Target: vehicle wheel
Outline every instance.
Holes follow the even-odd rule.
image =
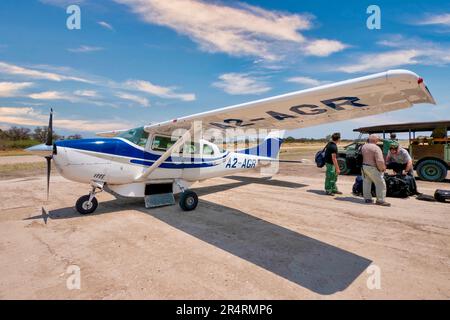
[[[98,206],[98,202],[96,198],[94,197],[90,203],[89,200],[90,196],[88,195],[84,195],[78,199],[76,203],[76,207],[77,211],[81,214],[88,214],[92,213],[96,210]]]
[[[342,175],[346,175],[350,173],[351,169],[348,167],[346,159],[339,157],[341,158],[337,158],[338,164]]]
[[[196,193],[192,191],[189,190],[182,193],[181,193],[180,197],[179,204],[182,210],[186,211],[190,211],[193,210],[197,207],[198,201],[198,197]]]
[[[420,178],[427,181],[437,182],[441,182],[442,181],[446,178],[447,174],[447,169],[444,164],[436,160],[425,160],[418,165],[416,170]]]

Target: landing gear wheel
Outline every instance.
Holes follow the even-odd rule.
[[[98,202],[96,198],[95,197],[90,201],[89,202],[90,196],[91,195],[84,195],[77,200],[76,204],[76,208],[79,213],[85,215],[83,214],[88,214],[92,213],[96,210],[98,206]]]
[[[197,207],[198,201],[198,197],[196,193],[192,191],[188,190],[183,192],[182,192],[180,196],[179,204],[182,210],[186,211],[190,211],[195,209]]]

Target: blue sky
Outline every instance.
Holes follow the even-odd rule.
[[[430,121],[450,118],[450,3],[441,1],[264,1],[122,0],[81,1],[51,0],[32,1],[2,0],[0,4],[0,129],[15,125],[33,126],[46,124],[50,105],[55,111],[55,125],[58,132],[65,134],[78,132],[88,137],[99,131],[132,127],[208,110],[386,70],[403,68],[414,71],[424,78],[439,105],[419,105],[409,109],[372,117],[296,130],[288,133],[297,137],[323,137],[330,132],[341,131],[345,137],[353,137],[352,129],[361,126],[395,122]],[[66,26],[66,7],[71,4],[78,4],[81,10],[81,30],[69,30]],[[366,27],[367,7],[376,3],[381,9],[381,30],[370,30]]]

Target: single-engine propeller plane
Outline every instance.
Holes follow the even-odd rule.
[[[436,103],[422,79],[415,73],[405,70],[393,70],[376,74],[236,105],[131,129],[98,133],[99,138],[72,140],[52,141],[53,113],[50,113],[47,142],[27,149],[32,153],[45,157],[47,162],[47,193],[48,197],[52,159],[60,175],[70,180],[90,184],[90,193],[77,199],[76,208],[80,214],[94,213],[98,205],[96,194],[104,190],[119,196],[144,198],[146,207],[174,204],[174,194],[180,193],[179,205],[185,211],[196,209],[198,197],[189,187],[195,182],[209,178],[230,175],[240,171],[251,170],[271,163],[277,160],[282,140],[280,130],[288,130],[383,113],[409,107],[419,103]],[[213,130],[217,133],[223,133],[228,130],[251,130],[272,130],[258,146],[232,152],[223,150],[221,146],[206,139],[203,130]]]

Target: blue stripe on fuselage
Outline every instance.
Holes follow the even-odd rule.
[[[151,153],[141,149],[126,142],[121,139],[115,138],[94,138],[92,139],[68,140],[56,141],[56,146],[64,147],[81,150],[103,153],[111,155],[120,156],[131,158],[130,162],[132,163],[144,165],[150,165],[160,157],[160,155]],[[213,166],[212,161],[224,158],[227,154],[223,155],[223,156],[211,159],[205,159],[206,161],[202,159],[194,158],[192,163],[174,163],[171,157],[167,158],[165,162],[159,166],[163,168],[189,168]]]

